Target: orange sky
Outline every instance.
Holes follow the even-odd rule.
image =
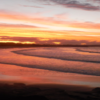
[[[85,1],[79,4],[79,3],[77,4],[73,2],[71,2],[69,3],[75,5],[75,9],[68,6],[70,5],[66,4],[66,9],[63,5],[64,1],[64,0],[61,1],[63,2],[59,2],[55,0],[55,2],[51,0],[50,0],[50,4],[52,2],[62,5],[62,6],[57,5],[55,6],[57,7],[53,6],[50,5],[46,6],[43,4],[38,4],[38,1],[36,4],[39,6],[33,6],[30,4],[32,3],[27,1],[23,2],[18,0],[18,1],[16,4],[16,1],[12,2],[9,2],[9,6],[8,4],[8,0],[6,3],[7,3],[7,7],[3,1],[0,9],[0,41],[17,41],[13,39],[11,40],[9,37],[30,37],[36,38],[53,39],[75,40],[78,41],[85,40],[90,42],[93,41],[100,42],[100,22],[96,14],[100,11],[99,10],[98,6],[93,5],[93,3],[91,2],[87,2],[91,4],[92,5],[87,8],[87,7],[84,2],[86,2]],[[11,5],[13,2],[13,6],[12,7],[16,6],[16,7],[19,6],[18,11],[17,9],[12,9],[12,11],[9,7],[10,3]],[[9,36],[7,39],[3,39],[1,38],[5,36]],[[54,9],[49,9],[48,7],[52,7]],[[20,6],[17,4],[17,3],[21,4],[20,5]],[[56,7],[59,9],[59,13],[58,10],[56,8]],[[55,41],[55,43],[58,42],[60,41]],[[26,41],[25,39],[24,43]],[[31,40],[27,41],[30,42],[30,41]],[[99,13],[98,16],[100,15]],[[77,2],[79,2],[78,0]],[[6,8],[3,8],[4,7]],[[72,11],[73,10],[75,11]],[[65,12],[66,11],[68,12]],[[77,13],[78,12],[80,13]],[[92,15],[94,16],[91,16]]]

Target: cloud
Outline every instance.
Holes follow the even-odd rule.
[[[6,19],[16,20],[14,19],[19,20],[30,19],[28,17],[22,14],[17,13],[8,11],[6,10],[0,10],[0,18],[5,19]]]
[[[20,13],[21,13],[9,12],[10,11],[0,10],[0,19],[14,20],[14,21],[21,21],[21,22],[30,22],[30,23],[33,23],[33,24],[36,23],[36,24],[42,24],[42,25],[52,25],[55,22],[56,19],[55,15],[54,17],[45,17],[45,16],[42,16],[42,14],[39,13],[34,13],[32,16],[28,16]],[[59,16],[59,18],[61,17],[62,15],[56,15]],[[63,15],[64,16],[64,15]],[[60,19],[59,19],[60,20]],[[45,27],[45,26],[44,27]]]
[[[53,3],[64,6],[65,7],[71,8],[75,8],[84,10],[95,11],[100,10],[100,7],[99,6],[95,6],[91,4],[86,2],[87,3],[84,3],[80,1],[80,2],[77,0],[40,0],[38,1],[47,2],[48,3],[49,1],[49,4],[53,2]]]
[[[31,22],[39,21],[39,22],[43,20],[49,20],[53,18],[51,17],[45,17],[41,15],[43,14],[39,13],[35,13],[31,15],[33,16],[28,16],[24,14],[15,12],[11,12],[6,10],[0,10],[0,18],[3,19],[14,20],[18,21],[16,20],[23,21],[28,22],[26,21]]]
[[[100,7],[96,6],[94,6],[88,3],[83,3],[85,4],[80,3],[77,1],[69,1],[71,2],[67,2],[69,3],[62,5],[66,7],[77,8],[85,10],[90,10],[88,11],[93,10],[100,10]]]
[[[68,19],[68,15],[64,13],[60,14],[58,14],[54,16],[55,18],[60,19]]]
[[[89,29],[100,29],[100,23],[87,22],[69,22],[68,26],[76,28],[80,28]]]
[[[34,6],[26,5],[21,5],[24,7],[29,7],[40,8],[44,8],[39,6]]]
[[[10,21],[19,21],[20,23],[23,23],[24,22],[27,23],[28,22],[28,23],[32,23],[32,24],[41,24],[42,26],[41,27],[43,26],[44,27],[46,26],[44,24],[51,19],[50,17],[45,17],[41,15],[40,13],[35,13],[29,16],[25,14],[22,14],[22,13],[17,13],[17,12],[10,12],[10,11],[6,11],[6,10],[0,10],[0,18],[2,20],[2,19],[4,20],[5,19]],[[38,26],[38,25],[37,25]],[[44,26],[43,25],[44,25]],[[47,27],[46,27],[47,28]]]
[[[18,24],[10,24],[0,23],[0,27],[4,27],[5,28],[9,27],[14,28],[41,28],[39,27],[30,25]]]
[[[91,1],[96,2],[100,2],[100,0],[88,0]]]
[[[93,41],[91,42],[87,40],[82,40],[76,41],[78,40],[73,40],[59,39],[48,39],[42,38],[28,37],[13,37],[5,36],[1,36],[0,38],[0,42],[1,40],[5,41],[9,41],[7,40],[12,41],[28,42],[26,41],[30,42],[35,42],[37,44],[51,44],[58,43],[58,42],[63,45],[82,45],[80,44],[84,43],[88,45],[100,45],[100,42]]]
[[[100,23],[87,22],[71,21],[65,20],[69,17],[68,16],[67,14],[58,14],[52,17],[48,17],[42,16],[43,15],[39,13],[35,13],[31,16],[28,16],[23,14],[10,12],[8,11],[9,12],[2,10],[0,10],[0,19],[4,19],[16,21],[20,21],[20,23],[23,22],[21,23],[26,22],[27,24],[27,22],[31,23],[35,25],[35,24],[39,24],[41,26],[37,26],[43,28],[44,26],[47,30],[47,28],[51,28],[49,29],[56,27],[57,29],[59,25],[59,27],[65,27],[63,28],[69,27],[73,28],[88,29],[100,29]],[[13,26],[12,27],[16,26],[17,28],[17,26],[24,27],[32,27],[36,28],[36,26],[27,25],[27,26],[21,24],[19,25],[11,25],[3,24],[0,26],[7,26],[5,27],[9,26]]]

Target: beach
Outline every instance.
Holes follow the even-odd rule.
[[[79,100],[83,98],[78,98],[79,96],[84,95],[80,92],[85,92],[86,100],[88,96],[89,98],[89,94],[91,98],[93,98],[93,94],[91,91],[96,88],[98,87],[99,89],[100,85],[100,78],[99,73],[100,69],[99,67],[99,63],[93,63],[89,61],[90,62],[85,62],[86,59],[84,57],[83,62],[79,61],[75,61],[76,60],[77,60],[80,58],[76,59],[74,57],[74,61],[63,59],[65,60],[59,59],[56,58],[58,57],[52,57],[52,54],[54,54],[54,52],[51,52],[51,57],[46,57],[48,55],[44,55],[45,57],[43,57],[44,52],[46,51],[46,52],[49,56],[49,54],[47,51],[51,49],[52,51],[52,48],[48,49],[50,48],[43,49],[45,48],[14,48],[2,49],[4,48],[0,49],[0,80],[1,84],[10,84],[7,86],[11,88],[12,87],[17,87],[17,85],[21,85],[25,90],[26,88],[24,87],[32,86],[34,91],[34,88],[38,88],[39,90],[38,92],[32,93],[28,96],[37,96],[35,95],[43,96],[47,98],[47,100],[52,100],[54,99],[50,99],[51,96],[56,97],[58,96],[58,94],[61,95],[63,96],[59,99],[56,98],[53,100],[61,100],[61,98],[64,98],[64,93],[67,94],[65,98],[69,97],[70,99],[67,100],[72,100],[77,99]],[[72,49],[74,48],[67,48],[66,51],[71,51],[75,53],[76,52]],[[94,99],[92,100],[96,99],[99,100],[99,94],[98,96],[94,96]],[[89,60],[97,61],[96,60],[96,58],[94,60],[90,58]],[[65,92],[61,93],[63,92],[59,92],[60,90],[65,91]],[[16,93],[15,95],[11,95],[17,97],[18,96]],[[95,55],[93,56],[97,55],[93,53],[92,56]],[[79,53],[83,55],[82,52],[79,52]],[[36,55],[36,49],[38,53]],[[23,89],[22,88],[18,88],[21,89],[23,92]],[[45,95],[47,95],[48,93],[49,97]],[[75,94],[77,98],[75,99]],[[64,48],[60,48],[60,50],[62,49]],[[99,57],[99,53],[98,55],[97,57]],[[79,67],[77,66],[81,66],[81,68]],[[13,91],[17,91],[16,89]],[[75,92],[79,92],[78,94]],[[38,54],[41,53],[42,55]],[[13,90],[10,90],[8,91],[12,91]],[[61,55],[57,56],[60,57],[60,56]],[[26,90],[24,91],[29,91],[27,90]],[[54,47],[53,50],[55,49]],[[62,51],[61,54],[62,56]],[[41,90],[42,92],[39,91]],[[58,93],[57,95],[56,92]],[[55,95],[52,94],[54,94],[55,92]],[[69,95],[67,95],[68,94],[69,92]],[[22,96],[23,97],[24,93]],[[35,50],[35,54],[34,52]],[[41,52],[42,50],[42,54]],[[91,70],[90,68],[91,66]]]

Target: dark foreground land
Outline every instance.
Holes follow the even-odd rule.
[[[14,43],[0,43],[0,48],[12,48],[25,47],[100,47],[100,45],[69,45],[71,44],[67,45],[61,45],[49,44],[50,45],[46,44],[28,44]]]
[[[49,86],[45,88],[41,88],[38,86],[30,85],[26,85],[22,83],[6,84],[8,83],[0,83],[0,98],[6,99],[5,98],[9,99],[13,98],[14,99],[23,99],[21,98],[25,99],[23,98],[30,100],[100,100],[100,88],[96,88],[91,90],[92,91],[84,91],[86,92],[79,91],[81,92],[77,91],[71,91],[66,89],[65,91],[65,89],[57,88],[51,86],[51,87]]]

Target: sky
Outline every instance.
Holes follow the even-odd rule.
[[[81,45],[88,44],[100,44],[100,0],[0,0],[0,42],[5,42],[24,43],[44,44],[58,44],[56,45],[63,44],[83,44]]]

